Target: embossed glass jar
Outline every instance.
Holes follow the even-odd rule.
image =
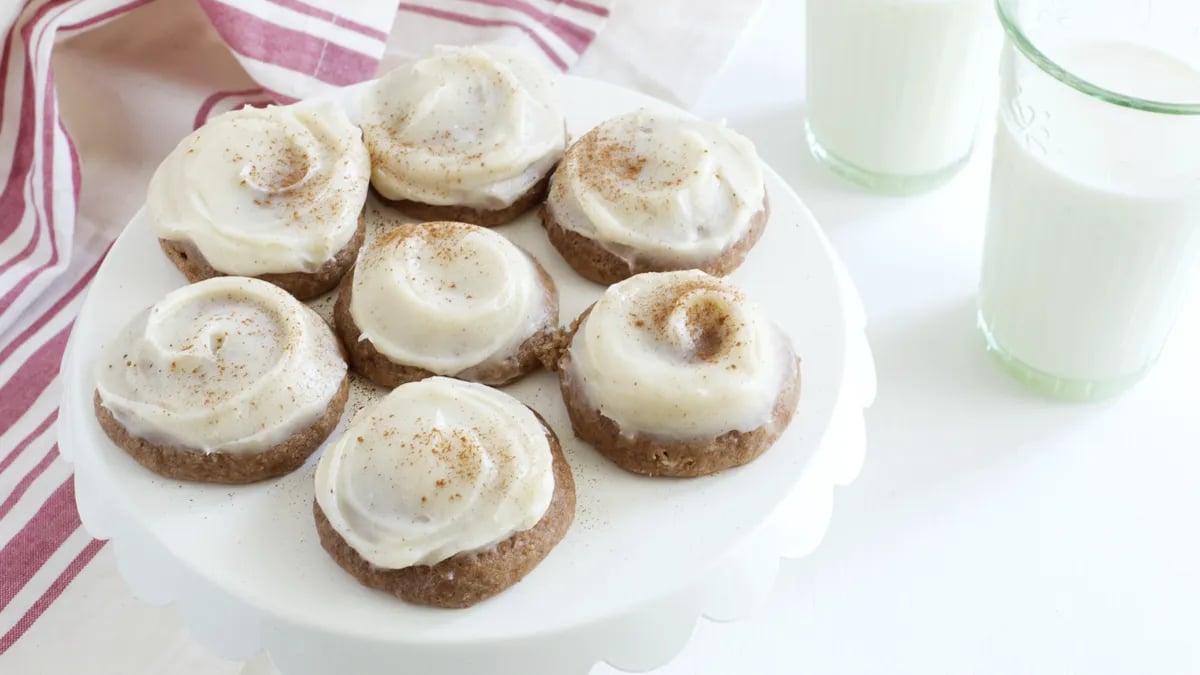
[[[1118,393],[1139,379],[1155,361],[1173,325],[1200,258],[1200,2],[1140,0],[997,0],[997,8],[1008,39],[1002,59],[1002,86],[979,300],[979,321],[991,350],[1011,373],[1050,394],[1063,398],[1094,399]]]

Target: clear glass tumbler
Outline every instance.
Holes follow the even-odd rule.
[[[1008,39],[1002,57],[1000,106],[979,299],[979,322],[992,352],[1013,375],[1051,395],[1071,399],[1095,399],[1117,394],[1141,378],[1155,361],[1173,325],[1200,257],[1200,3],[1193,0],[996,0],[997,9]]]
[[[908,193],[932,188],[954,175],[968,159],[985,104],[995,92],[995,71],[1001,38],[990,0],[807,0],[807,103],[806,132],[813,155],[837,174],[879,192]]]

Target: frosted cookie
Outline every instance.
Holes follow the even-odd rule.
[[[158,167],[150,182],[146,208],[149,221],[165,253],[191,282],[223,275],[256,277],[275,284],[303,300],[333,289],[352,263],[365,235],[361,214],[369,186],[369,157],[359,130],[335,104],[329,102],[257,109],[247,108],[217,116],[183,140]]]
[[[509,395],[486,386],[440,377],[400,386],[353,420],[345,433],[325,450],[316,469],[314,515],[321,543],[330,556],[359,582],[413,603],[452,608],[467,607],[493,596],[519,581],[543,560],[564,535],[574,519],[575,489],[572,475],[555,435],[537,414]]]
[[[621,467],[645,475],[686,477],[703,475],[750,462],[768,449],[785,429],[797,406],[800,389],[799,363],[786,336],[743,293],[728,282],[699,271],[640,274],[610,287],[579,320],[558,365],[562,392],[575,434]]]
[[[437,47],[430,57],[399,67],[380,79],[364,99],[364,135],[371,154],[372,183],[378,194],[412,216],[428,220],[454,220],[489,226],[507,223],[544,200],[549,174],[561,157],[567,140],[555,76],[540,64],[516,52],[493,47]]]
[[[169,478],[224,483],[247,483],[285,474],[299,467],[336,427],[348,394],[347,368],[333,333],[317,314],[278,287],[263,281],[239,277],[218,277],[175,290],[139,316],[101,350],[93,407],[101,427],[112,441],[148,469]]]
[[[553,175],[549,195],[541,213],[550,241],[580,276],[607,285],[643,272],[697,269],[723,276],[738,267],[762,234],[769,215],[761,163],[751,141],[723,126],[640,110],[605,121],[572,144]]]
[[[538,345],[557,329],[558,303],[554,283],[537,261],[503,236],[488,229],[463,223],[435,222],[397,226],[364,249],[351,273],[342,282],[334,311],[335,324],[355,371],[387,388],[439,374],[495,385],[511,382],[539,366]]]

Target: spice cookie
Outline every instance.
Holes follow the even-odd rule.
[[[361,583],[413,603],[450,608],[468,607],[499,593],[527,576],[563,537],[574,519],[575,493],[574,480],[554,434],[536,413],[502,391],[440,376],[400,386],[353,420],[347,431],[324,451],[315,474],[314,516],[321,544],[335,562]]]
[[[704,475],[750,462],[768,449],[783,432],[797,407],[800,390],[799,363],[786,336],[742,292],[724,280],[696,270],[640,274],[613,286],[577,322],[572,336],[558,363],[561,389],[575,434],[622,468],[645,475],[687,477]]]
[[[342,282],[334,311],[335,323],[354,370],[381,386],[391,387],[439,374],[494,385],[508,383],[539,367],[538,346],[555,332],[558,319],[558,302],[554,282],[535,259],[497,232],[470,224],[449,222],[398,225],[364,249],[351,273]]]
[[[275,284],[303,300],[333,289],[353,262],[365,234],[361,216],[369,185],[370,165],[361,132],[334,103],[324,103],[246,108],[217,116],[183,140],[160,165],[152,177],[147,197],[147,215],[165,253],[191,282],[223,275],[256,277]]]
[[[547,68],[519,53],[495,46],[481,47],[437,47],[431,56],[397,68],[379,80],[364,100],[364,135],[371,154],[372,184],[379,195],[406,213],[427,220],[453,220],[493,227],[510,221],[544,200],[549,174],[562,155],[566,144],[565,123],[559,100],[557,79]]]
[[[224,483],[246,483],[282,475],[299,467],[336,427],[348,395],[347,367],[332,331],[316,313],[276,286],[260,280],[240,277],[219,277],[176,289],[135,319],[103,349],[97,368],[95,412],[100,425],[110,439],[145,467],[168,478]]]
[[[699,269],[722,277],[737,268],[760,237],[768,220],[768,207],[761,163],[751,141],[723,126],[641,110],[607,120],[571,145],[552,177],[549,196],[540,214],[551,242],[569,264],[584,278],[608,285],[642,272]]]

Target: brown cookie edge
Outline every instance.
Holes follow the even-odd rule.
[[[365,559],[334,529],[315,498],[313,502],[314,519],[322,547],[340,567],[365,586],[388,593],[409,603],[453,609],[469,607],[496,595],[517,583],[532,571],[562,539],[574,520],[576,497],[574,478],[555,434],[538,413],[534,412],[544,428],[550,444],[555,485],[551,501],[544,515],[532,528],[515,534],[486,551],[459,554],[433,565],[421,565],[398,569],[378,568]]]
[[[127,430],[104,405],[98,390],[94,394],[94,411],[101,428],[112,441],[142,466],[159,475],[170,479],[227,484],[247,484],[285,475],[301,467],[312,453],[319,448],[337,426],[347,401],[349,390],[349,378],[347,374],[330,401],[324,414],[308,427],[278,444],[259,452],[239,454],[233,453],[206,453],[201,450],[174,445],[161,444],[136,436]]]
[[[379,201],[409,216],[425,221],[457,221],[484,227],[495,227],[509,223],[544,201],[548,192],[553,167],[549,172],[511,204],[505,207],[493,210],[476,208],[459,205],[437,205],[402,199],[395,200],[385,197],[376,188],[374,191]]]
[[[369,339],[361,339],[361,331],[354,320],[350,307],[355,269],[351,268],[340,283],[333,313],[335,331],[345,350],[352,370],[377,385],[394,388],[402,384],[436,376],[434,372],[420,367],[395,362],[377,350]],[[542,326],[523,341],[509,357],[486,368],[475,366],[451,377],[493,386],[501,386],[515,381],[543,366],[542,356],[548,343],[556,336],[559,310],[557,288],[552,278],[535,258],[522,250],[536,267],[546,298],[547,310]]]
[[[567,348],[562,351],[555,369],[559,376],[560,390],[575,435],[589,444],[598,452],[625,470],[642,475],[681,478],[699,477],[746,464],[755,459],[773,445],[789,424],[798,404],[801,388],[801,361],[796,357],[792,372],[784,383],[768,421],[751,431],[731,431],[709,439],[667,441],[624,432],[616,421],[604,415],[588,401],[570,366],[569,342],[593,307],[588,307],[573,323],[566,336]]]
[[[765,195],[762,208],[752,216],[749,230],[739,240],[716,256],[695,265],[686,265],[649,258],[641,258],[630,261],[623,259],[594,240],[561,226],[553,212],[552,200],[543,205],[538,213],[550,242],[560,255],[580,276],[599,284],[612,285],[639,273],[675,271],[689,269],[697,269],[716,276],[726,276],[739,267],[763,234],[770,212],[769,201]]]
[[[313,272],[271,273],[259,275],[255,278],[274,284],[300,300],[313,299],[335,288],[353,264],[365,239],[366,223],[364,215],[360,214],[357,229],[345,246]],[[221,276],[242,276],[223,273],[213,268],[195,244],[189,240],[169,240],[159,238],[159,244],[166,255],[191,283]]]

